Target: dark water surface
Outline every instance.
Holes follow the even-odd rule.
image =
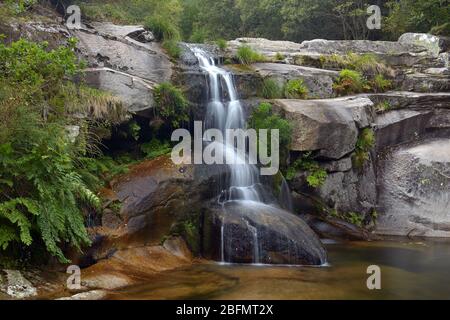
[[[450,299],[450,241],[404,241],[400,242],[360,242],[328,244],[329,266],[321,267],[230,265],[223,265],[212,263],[204,263],[159,274],[147,283],[122,289],[110,295],[109,299]],[[366,284],[368,276],[366,268],[370,265],[378,265],[381,269],[381,290],[368,290]]]

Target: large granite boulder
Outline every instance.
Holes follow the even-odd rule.
[[[319,239],[301,218],[281,209],[261,203],[249,201],[234,201],[227,203],[223,206],[210,208],[204,215],[204,236],[203,240],[204,256],[213,260],[235,263],[288,264],[293,265],[321,265],[327,262],[326,253]]]
[[[281,87],[288,81],[294,79],[302,79],[308,89],[308,98],[329,98],[333,96],[333,90],[332,86],[334,81],[338,76],[338,72],[321,69],[286,64],[272,63],[258,63],[251,66],[261,78],[268,78],[275,79]]]
[[[343,55],[352,52],[359,54],[371,53],[379,57],[389,64],[399,66],[414,66],[419,64],[445,67],[439,56],[435,54],[436,48],[431,45],[427,42],[413,41],[408,41],[409,36],[405,36],[399,41],[381,41],[359,40],[331,40],[317,39],[309,41],[305,41],[300,44],[287,41],[273,41],[261,38],[240,38],[228,42],[229,54],[231,56],[235,55],[239,47],[244,45],[249,46],[260,53],[269,58],[275,57],[277,53],[281,53],[287,58],[284,60],[294,64],[317,64],[321,56],[325,56],[334,54]]]
[[[88,62],[89,69],[86,70],[86,82],[94,87],[108,91],[118,96],[130,112],[139,112],[143,115],[147,115],[154,104],[152,94],[152,88],[159,83],[170,81],[173,71],[173,66],[170,60],[161,47],[159,43],[155,42],[152,34],[141,26],[121,26],[108,23],[93,23],[93,24],[71,32],[79,41],[77,45],[82,58]]]
[[[373,121],[373,104],[370,99],[362,97],[344,97],[344,98],[313,100],[276,100],[276,104],[284,115],[293,125],[293,134],[291,146],[291,150],[296,151],[318,151],[321,156],[332,159],[339,159],[353,151],[356,144],[360,128],[368,127]]]
[[[386,235],[446,237],[450,237],[450,140],[446,138],[419,142],[414,144],[401,146],[395,149],[384,158],[379,160],[378,180],[380,209],[377,224],[377,232]]]

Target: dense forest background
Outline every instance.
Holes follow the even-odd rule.
[[[82,8],[82,13],[87,17],[99,20],[110,20],[122,23],[137,22],[141,23],[159,21],[171,26],[174,33],[178,34],[184,41],[201,42],[222,38],[228,40],[240,37],[262,37],[270,39],[287,40],[298,42],[317,38],[332,39],[376,39],[391,40],[406,32],[430,32],[441,35],[450,33],[450,5],[448,0],[392,0],[386,1],[370,0],[165,0],[124,0],[104,1],[95,0],[91,1],[78,1]],[[368,30],[365,23],[368,17],[367,8],[374,4],[380,6],[383,18],[381,30]]]

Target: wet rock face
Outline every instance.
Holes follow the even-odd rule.
[[[384,159],[379,160],[380,171],[378,177],[378,182],[380,189],[379,201],[383,206],[378,218],[377,232],[381,234],[400,235],[446,237],[450,236],[450,225],[449,221],[450,207],[450,139],[437,139],[425,141],[411,145],[402,146],[396,149]]]
[[[326,253],[319,239],[302,219],[286,211],[260,203],[245,201],[228,202],[224,207],[210,208],[204,215],[203,255],[214,260],[236,263],[290,264],[297,265],[321,265],[327,262]]]

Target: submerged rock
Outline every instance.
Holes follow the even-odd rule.
[[[450,237],[450,139],[436,139],[399,147],[379,161],[378,185],[380,190],[379,203],[382,204],[377,224],[377,232],[381,234],[395,235]]]
[[[239,263],[288,264],[297,265],[321,265],[327,262],[327,255],[319,239],[303,220],[293,214],[278,208],[258,202],[246,201],[231,201],[222,207],[212,208],[204,214],[204,233],[203,244],[205,257],[219,261]]]
[[[27,279],[24,276],[19,270],[4,270],[5,274],[6,274],[5,278],[6,278],[4,283],[0,285],[1,290],[14,299],[22,299],[32,297],[37,295],[37,290],[35,286]]]

